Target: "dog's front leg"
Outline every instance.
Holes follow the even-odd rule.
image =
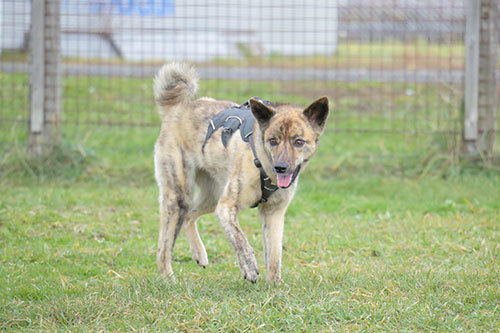
[[[267,207],[265,204],[260,207],[259,212],[263,222],[263,238],[266,267],[266,281],[276,283],[281,281],[281,268],[282,246],[282,242],[284,226],[284,218],[286,209],[279,209]]]
[[[225,233],[233,247],[237,255],[241,272],[248,281],[255,283],[258,277],[258,268],[253,249],[243,233],[239,224],[237,216],[238,210],[236,206],[228,203],[219,202],[215,212],[218,219]]]

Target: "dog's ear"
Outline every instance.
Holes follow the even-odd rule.
[[[271,118],[275,115],[275,111],[274,111],[260,101],[252,98],[250,101],[251,110],[254,116],[257,120],[261,126],[265,127]]]
[[[329,110],[328,101],[328,97],[322,97],[315,101],[303,111],[304,115],[313,126],[318,128],[322,130],[326,122],[328,115]]]

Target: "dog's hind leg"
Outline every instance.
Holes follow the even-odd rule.
[[[160,193],[160,227],[157,257],[157,265],[161,274],[167,276],[173,276],[172,266],[171,265],[173,248],[177,237],[191,207],[191,200],[193,184],[193,174],[192,169],[186,163],[184,155],[180,152],[169,152],[169,155],[164,157],[155,155],[155,173],[159,187]]]
[[[204,244],[203,243],[198,232],[197,221],[200,216],[210,213],[214,211],[217,203],[217,187],[214,181],[205,173],[203,171],[199,171],[196,177],[196,183],[199,187],[199,191],[195,196],[193,207],[186,219],[184,227],[190,246],[193,258],[198,264],[204,268],[208,265],[208,259]]]
[[[188,239],[192,255],[192,257],[200,267],[201,265],[204,269],[208,264],[208,257],[206,252],[205,247],[199,235],[197,225],[197,221],[199,217],[205,214],[209,213],[213,211],[213,209],[207,209],[201,210],[195,209],[197,210],[191,212],[186,219],[185,226],[184,228]]]

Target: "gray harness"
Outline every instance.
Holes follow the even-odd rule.
[[[241,105],[229,108],[219,113],[212,118],[208,127],[206,137],[202,146],[202,152],[204,152],[204,148],[208,140],[219,127],[222,127],[221,140],[224,147],[227,147],[228,142],[235,131],[239,130],[242,140],[246,142],[249,142],[254,156],[254,163],[260,172],[261,188],[262,194],[261,199],[252,206],[252,208],[257,207],[260,203],[269,201],[268,199],[279,187],[273,184],[272,183],[270,178],[265,172],[260,162],[257,157],[253,138],[252,138],[255,119],[250,108],[250,102],[248,101]],[[267,105],[271,105],[269,101],[261,99],[257,97],[252,97]]]

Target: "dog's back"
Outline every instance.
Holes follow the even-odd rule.
[[[154,79],[154,94],[162,122],[161,132],[157,144],[168,151],[168,145],[172,145],[181,146],[185,151],[201,153],[201,148],[206,134],[206,130],[212,117],[219,112],[236,104],[232,102],[222,101],[204,97],[193,101],[198,89],[198,74],[194,68],[184,63],[170,63],[162,67]]]

